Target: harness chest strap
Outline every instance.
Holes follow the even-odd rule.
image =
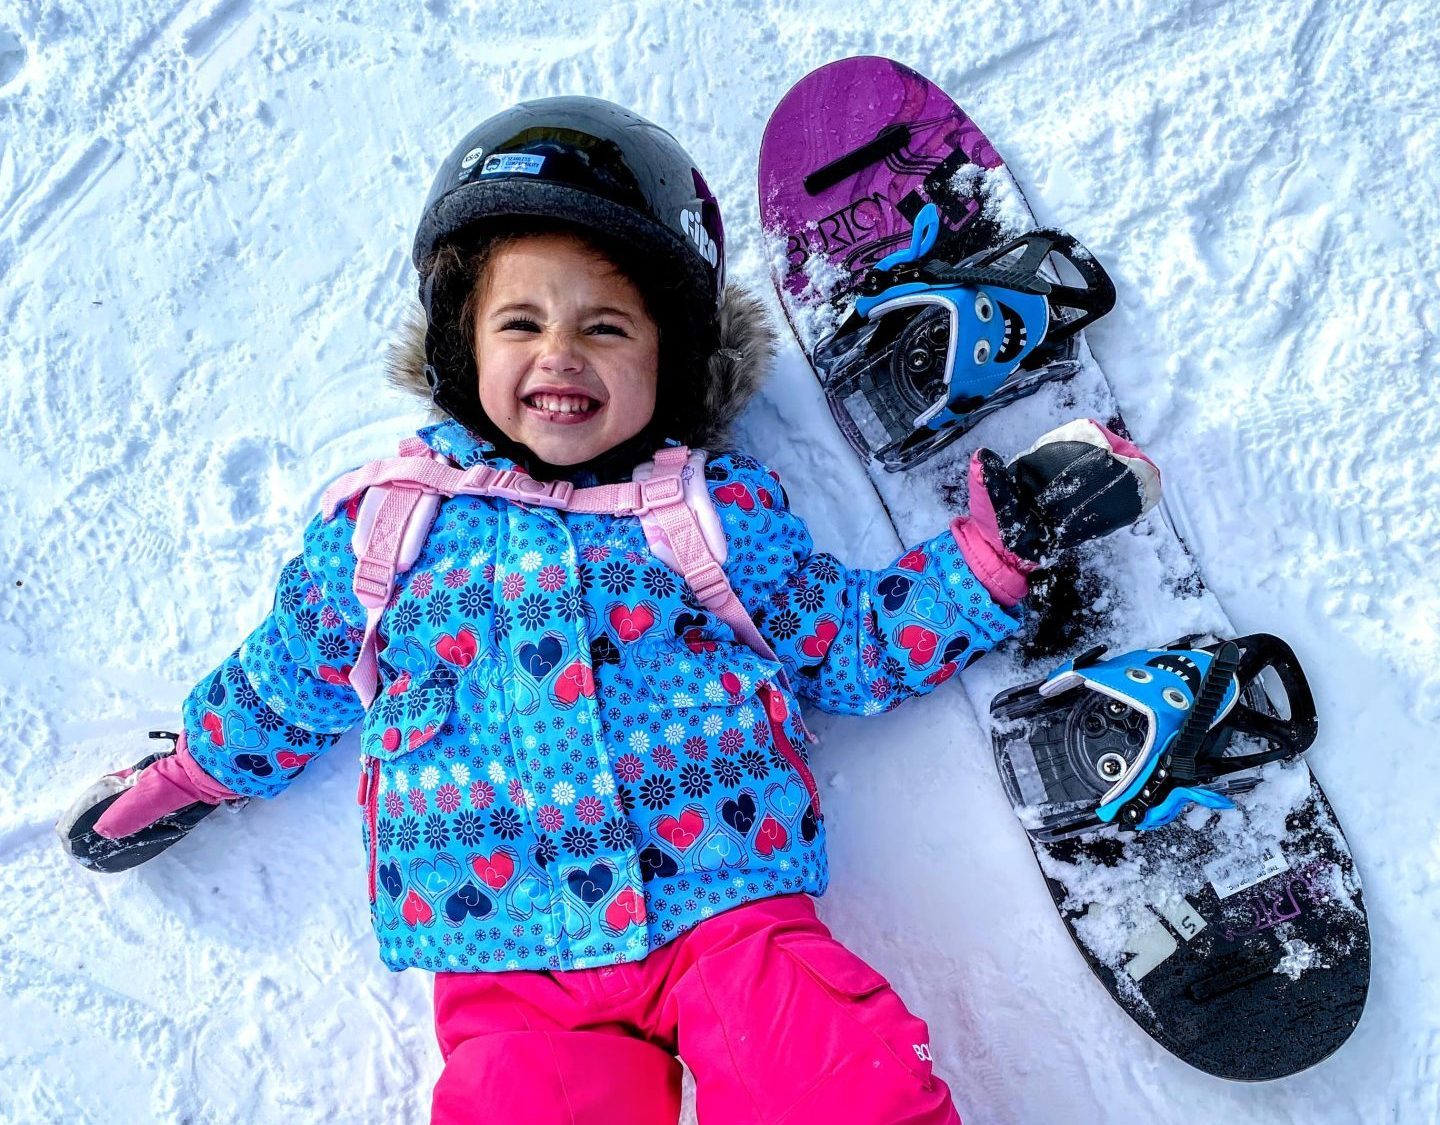
[[[340,504],[365,491],[352,541],[357,559],[353,592],[367,611],[364,639],[349,680],[367,710],[378,690],[378,623],[394,589],[395,578],[414,562],[436,514],[440,496],[472,495],[494,497],[571,512],[638,516],[654,552],[681,573],[704,608],[731,627],[737,638],[766,660],[780,662],[735,595],[687,497],[683,474],[692,455],[684,446],[658,450],[644,478],[625,483],[577,489],[568,481],[541,482],[523,473],[480,465],[464,471],[446,462],[417,437],[402,441],[398,457],[369,463],[337,480],[324,494],[321,512],[328,521]],[[703,472],[703,454],[696,454],[694,472]],[[712,512],[712,530],[719,534]]]

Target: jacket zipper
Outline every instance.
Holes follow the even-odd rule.
[[[377,833],[379,776],[380,759],[371,757],[362,769],[357,794],[357,803],[364,809],[368,851],[368,888],[369,900],[373,905],[377,896],[377,876],[378,856]]]
[[[783,694],[771,683],[767,681],[761,685],[760,689],[775,744],[780,753],[796,771],[806,788],[817,818],[821,817],[821,810],[818,788],[812,773],[785,733],[783,724],[788,715],[788,709]]]

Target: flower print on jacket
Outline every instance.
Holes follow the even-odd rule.
[[[186,698],[184,720],[192,755],[232,790],[262,798],[278,795],[348,730],[359,723],[361,855],[381,957],[389,967],[446,970],[562,969],[637,960],[705,918],[746,902],[786,892],[823,893],[827,879],[822,802],[809,768],[802,705],[864,716],[931,690],[1017,628],[1018,620],[995,604],[968,571],[947,528],[882,570],[853,569],[816,548],[775,475],[750,457],[732,453],[709,458],[705,481],[728,541],[725,575],[780,660],[762,660],[700,606],[679,576],[652,554],[636,519],[564,513],[472,496],[445,500],[416,562],[400,579],[379,624],[379,693],[367,714],[348,683],[367,619],[352,591],[355,559],[350,543],[359,501],[306,527],[301,553],[282,569],[270,615]],[[773,340],[753,297],[726,294],[730,332],[704,393],[708,414],[689,442],[710,449],[759,384]],[[453,421],[423,428],[421,439],[460,466],[513,466]],[[421,337],[402,342],[396,380],[428,400]],[[630,466],[617,466],[605,480],[623,480]]]
[[[310,522],[301,554],[284,566],[271,615],[187,699],[184,717],[194,755],[214,776],[241,794],[275,797],[349,727],[361,722],[365,858],[373,874],[373,921],[388,966],[443,970],[561,969],[635,960],[718,910],[783,892],[823,893],[827,880],[820,796],[809,768],[802,704],[845,714],[872,714],[929,691],[1018,627],[968,571],[948,528],[880,571],[850,568],[815,546],[775,474],[750,457],[730,452],[707,460],[705,481],[728,540],[727,577],[781,662],[761,659],[696,602],[681,579],[650,551],[634,518],[566,513],[473,496],[445,499],[417,562],[401,578],[381,622],[380,691],[367,715],[346,681],[366,615],[353,596],[352,516]],[[453,421],[421,430],[423,440],[461,465],[510,465]]]

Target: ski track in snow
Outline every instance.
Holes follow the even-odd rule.
[[[407,241],[434,167],[466,127],[517,99],[578,91],[615,99],[668,126],[696,156],[724,206],[732,275],[769,294],[752,182],[760,135],[773,104],[807,70],[848,53],[885,53],[931,75],[996,139],[1041,222],[1069,228],[1109,267],[1120,304],[1089,335],[1138,439],[1155,455],[1208,582],[1240,629],[1284,634],[1308,666],[1323,720],[1312,762],[1346,829],[1364,882],[1376,955],[1370,1007],[1348,1045],[1309,1073],[1264,1086],[1231,1086],[1187,1069],[1150,1041],[1104,996],[1066,937],[998,784],[975,716],[956,689],[871,721],[816,716],[833,879],[821,915],[930,1022],[937,1067],[969,1121],[1434,1122],[1440,1097],[1440,842],[1432,738],[1440,712],[1440,497],[1436,279],[1440,277],[1436,28],[1420,2],[1037,3],[1026,9],[867,0],[848,5],[358,3],[342,13],[254,0],[139,4],[4,0],[0,10],[0,360],[7,455],[0,466],[0,544],[9,563],[0,610],[0,858],[9,895],[0,940],[0,1121],[423,1121],[439,1060],[431,1035],[428,976],[381,967],[366,918],[350,736],[286,800],[217,818],[163,860],[129,875],[99,878],[64,863],[48,827],[85,782],[147,753],[145,730],[174,725],[182,695],[256,624],[326,482],[393,443],[419,416],[382,384],[382,352],[411,299]],[[742,427],[750,449],[778,469],[821,544],[855,565],[891,561],[889,532],[787,336],[773,382]],[[984,435],[1009,454],[1030,441],[1000,416]]]

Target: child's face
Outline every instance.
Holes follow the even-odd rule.
[[[651,418],[655,406],[659,333],[636,286],[581,241],[563,233],[528,236],[499,250],[488,264],[484,297],[476,312],[474,343],[480,399],[488,417],[511,439],[528,447],[536,456],[555,466],[578,464],[603,453],[640,431]]]

